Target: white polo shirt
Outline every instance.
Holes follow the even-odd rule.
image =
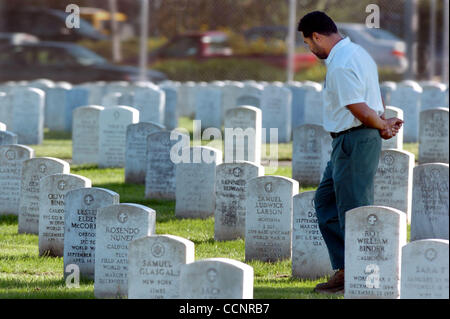
[[[327,72],[324,86],[323,99],[324,104],[323,111],[323,126],[326,131],[336,133],[362,124],[351,112],[345,105],[365,102],[370,108],[374,110],[380,115],[384,112],[379,85],[377,65],[367,51],[353,42],[347,37],[335,44],[325,62],[327,66]]]

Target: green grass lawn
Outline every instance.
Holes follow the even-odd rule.
[[[63,276],[63,258],[38,257],[38,235],[18,234],[18,225],[17,216],[0,216],[0,299],[9,298],[94,298],[92,280],[82,280],[79,288],[67,288]],[[245,252],[244,239],[216,242],[214,238],[214,217],[206,219],[179,219],[174,216],[175,202],[144,199],[144,185],[124,184],[124,168],[101,169],[93,165],[71,165],[71,173],[81,175],[91,179],[93,187],[107,188],[120,194],[120,203],[138,203],[154,209],[157,213],[156,233],[176,235],[193,241],[195,245],[195,260],[217,257],[223,257],[245,262],[244,250]],[[254,270],[254,298],[285,299],[342,299],[343,296],[315,294],[312,290],[316,284],[327,279],[307,280],[294,279],[291,275],[291,260],[270,263],[255,261],[247,262]],[[43,145],[30,145],[35,151],[35,157],[54,157],[71,161],[72,154],[70,134],[46,131]],[[292,152],[292,143],[279,144],[280,160],[290,160]],[[276,171],[269,174],[292,177],[291,165],[280,165]],[[417,155],[417,144],[406,144],[405,149]],[[189,130],[190,120],[182,118],[179,125]],[[300,191],[314,190],[315,187],[300,188]]]

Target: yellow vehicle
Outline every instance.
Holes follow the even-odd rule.
[[[109,11],[103,9],[90,7],[80,7],[80,17],[90,23],[95,29],[99,31],[103,34],[109,36],[111,33],[111,15]],[[122,39],[127,38],[134,35],[131,26],[125,22],[127,22],[127,17],[124,13],[117,12],[115,16],[117,22],[119,33]]]

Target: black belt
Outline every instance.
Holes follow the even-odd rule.
[[[363,123],[362,125],[355,127],[353,127],[349,129],[339,132],[335,133],[334,132],[330,132],[330,134],[333,139],[336,138],[341,135],[349,132],[354,131],[365,128],[367,128]]]

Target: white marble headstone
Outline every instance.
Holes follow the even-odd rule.
[[[90,105],[88,106],[81,106],[76,108],[73,112],[72,139],[72,163],[75,164],[98,163],[99,153],[99,120],[100,112],[105,108],[97,105]]]
[[[8,94],[5,92],[3,92],[1,90],[4,88],[0,88],[0,120],[5,126],[3,130],[5,130],[9,127],[11,126],[12,114],[12,94]]]
[[[214,215],[215,207],[215,193],[216,171],[216,166],[222,163],[222,152],[216,149],[209,147],[190,147],[184,149],[184,152],[189,152],[185,162],[176,163],[176,171],[175,175],[176,187],[176,195],[175,216],[183,218],[205,218]]]
[[[224,123],[225,143],[225,162],[229,163],[241,160],[253,162],[256,164],[260,164],[261,160],[261,146],[262,116],[261,110],[252,106],[241,106],[227,110],[225,117]]]
[[[270,134],[271,136],[270,128],[274,128],[278,130],[278,143],[285,143],[291,141],[291,112],[292,94],[290,90],[282,86],[274,85],[268,85],[263,90],[261,99],[262,123],[262,127],[266,129],[266,134],[262,138],[263,142],[270,141]]]
[[[292,95],[291,112],[291,125],[292,129],[303,124],[304,124],[304,111],[305,113],[304,107],[305,95],[308,89],[304,88],[302,82],[289,82],[284,85],[291,91]]]
[[[134,92],[134,96],[132,106],[139,110],[140,118],[140,122],[153,122],[162,125],[164,124],[164,120],[166,99],[165,92],[158,87],[139,87]]]
[[[216,87],[210,85],[210,86],[199,87],[196,92],[196,97],[195,104],[196,108],[195,115],[195,119],[201,121],[202,130],[211,127],[220,129],[222,126],[222,93],[220,89]]]
[[[189,82],[185,82],[180,85],[179,90],[179,96],[177,102],[177,108],[179,112],[180,116],[184,116],[188,117],[193,118],[195,114],[195,90],[196,84],[190,80]]]
[[[108,107],[112,107],[120,105],[121,98],[123,94],[118,92],[110,92],[104,94],[101,99],[101,103],[100,104],[106,108]]]
[[[64,229],[65,207],[65,195],[71,190],[79,188],[91,187],[91,180],[83,176],[72,174],[51,174],[40,179],[39,202],[39,256],[45,255],[63,257],[64,255]]]
[[[421,98],[421,112],[428,109],[432,109],[436,108],[445,107],[448,102],[447,101],[446,91],[447,87],[445,84],[437,82],[426,82],[421,84],[423,91]]]
[[[322,126],[314,124],[305,124],[298,127],[294,128],[293,135],[293,139],[292,170],[292,177],[300,183],[298,184],[305,186],[318,185],[324,172],[331,155],[332,147],[332,139],[329,133],[324,130]]]
[[[180,297],[187,299],[253,299],[253,288],[254,272],[252,267],[244,263],[234,260],[226,258],[210,258],[196,261],[192,263],[186,264],[181,267],[180,284]]]
[[[147,154],[146,161],[145,184],[145,194],[146,198],[155,199],[160,199],[175,200],[176,183],[175,178],[176,165],[171,159],[171,152],[174,145],[183,141],[183,136],[178,136],[178,139],[171,139],[171,132],[167,131],[156,131],[149,135],[147,139]],[[184,147],[189,147],[189,143],[185,143]],[[190,136],[184,135],[186,141]]]
[[[383,100],[385,105],[390,105],[391,101],[391,97],[392,91],[396,90],[397,86],[397,83],[392,81],[386,81],[379,84],[382,97]]]
[[[133,108],[125,106],[116,106],[114,107],[108,107],[100,112],[99,121],[99,154],[98,165],[100,168],[109,167],[125,167],[126,139],[127,125],[139,122],[139,111]]]
[[[43,140],[44,126],[44,104],[45,94],[42,90],[34,88],[18,88],[13,90],[12,103],[12,122],[9,129],[18,135],[18,143],[28,145],[34,145],[41,144]]]
[[[308,82],[301,87],[306,90],[304,101],[304,124],[310,124],[323,125],[323,110],[322,85],[318,83],[312,82]]]
[[[77,265],[81,276],[94,280],[95,264],[95,254],[97,214],[102,207],[119,204],[119,194],[106,189],[93,187],[75,189],[68,192],[65,197],[64,236],[64,270],[68,265],[73,264]]]
[[[398,299],[400,295],[401,255],[401,249],[406,244],[407,234],[406,217],[404,213],[396,209],[382,206],[362,206],[346,212],[345,223],[345,299]]]
[[[52,88],[51,88],[46,91],[45,118],[44,122],[46,127],[50,130],[61,131],[66,130],[66,113],[68,110],[68,106],[69,102],[68,97],[68,93],[72,87],[58,85]]]
[[[411,219],[412,192],[413,182],[414,154],[404,151],[392,149],[382,150],[377,171],[374,178],[374,205],[393,207],[401,211],[406,214],[407,223],[410,223]]]
[[[297,278],[308,279],[315,279],[319,277],[329,276],[333,274],[333,270],[331,265],[327,247],[320,230],[314,205],[314,199],[315,191],[308,191],[297,194],[293,198],[293,222],[292,245],[292,276]]]
[[[244,83],[244,86],[239,94],[236,99],[236,106],[240,106],[245,105],[260,108],[261,103],[262,93],[264,88],[262,85],[255,83]]]
[[[402,299],[449,299],[449,241],[438,239],[426,239],[411,242],[402,247],[402,259],[401,272],[402,270],[400,297]]]
[[[172,86],[161,86],[161,90],[163,90],[165,94],[164,122],[163,123],[167,130],[171,130],[175,129],[178,125],[178,118],[179,116],[177,108],[178,98],[179,100],[178,93],[178,87]]]
[[[245,203],[247,192],[247,187],[248,181],[252,178],[264,175],[264,167],[250,162],[242,162],[232,163],[223,163],[217,166],[216,171],[216,200],[214,226],[214,236],[215,240],[232,240],[245,237],[245,228],[246,208]]]
[[[277,261],[291,258],[293,218],[293,196],[297,194],[299,189],[299,185],[297,181],[286,177],[278,176],[262,176],[251,179],[247,184],[246,207],[245,236],[245,260]]]
[[[404,133],[403,137],[405,142],[409,143],[418,141],[419,123],[419,116],[421,99],[422,89],[418,84],[414,83],[402,83],[404,82],[398,84],[396,90],[392,91],[389,105],[402,109],[404,113],[404,123],[403,125]]]
[[[192,241],[177,236],[169,235],[154,235],[134,240],[129,244],[128,267],[128,299],[176,299],[185,297],[180,295],[180,278],[181,266],[185,264],[194,262],[195,258],[195,249]]]
[[[441,163],[431,163],[427,164],[422,164],[414,167],[413,174],[413,189],[412,202],[411,225],[411,232],[410,237],[412,241],[416,240],[433,238],[438,239],[449,239],[449,165]]]
[[[141,121],[138,123],[127,125],[126,134],[125,166],[125,182],[128,183],[145,184],[145,180],[147,165],[147,156],[148,136],[152,133],[163,130],[166,128],[160,124],[153,122],[147,122]]]
[[[419,139],[419,153],[418,160],[419,164],[440,162],[441,163],[449,163],[449,108],[438,108],[428,109],[420,112]]]
[[[15,133],[5,130],[1,131],[0,129],[0,145],[17,144],[18,142],[18,137]]]
[[[231,82],[225,84],[222,89],[222,118],[224,119],[227,112],[229,110],[236,107],[237,106],[236,101],[238,97],[241,93],[244,87],[244,84],[240,82]]]
[[[30,158],[23,162],[22,170],[21,185],[20,199],[18,219],[18,233],[39,234],[39,218],[40,196],[40,187],[41,179],[46,176],[56,174],[70,174],[70,166],[68,162],[56,158],[46,157]]]
[[[127,297],[128,289],[128,257],[129,243],[137,239],[155,234],[156,212],[152,209],[138,204],[120,203],[122,204],[108,206],[101,208],[97,213],[97,224],[95,253],[95,269],[94,294],[96,298],[120,298]]]
[[[16,144],[11,145],[4,145],[0,146],[0,215],[12,214],[17,215],[19,214],[20,194],[21,190],[22,168],[23,163],[34,156],[34,150],[28,146]]]

